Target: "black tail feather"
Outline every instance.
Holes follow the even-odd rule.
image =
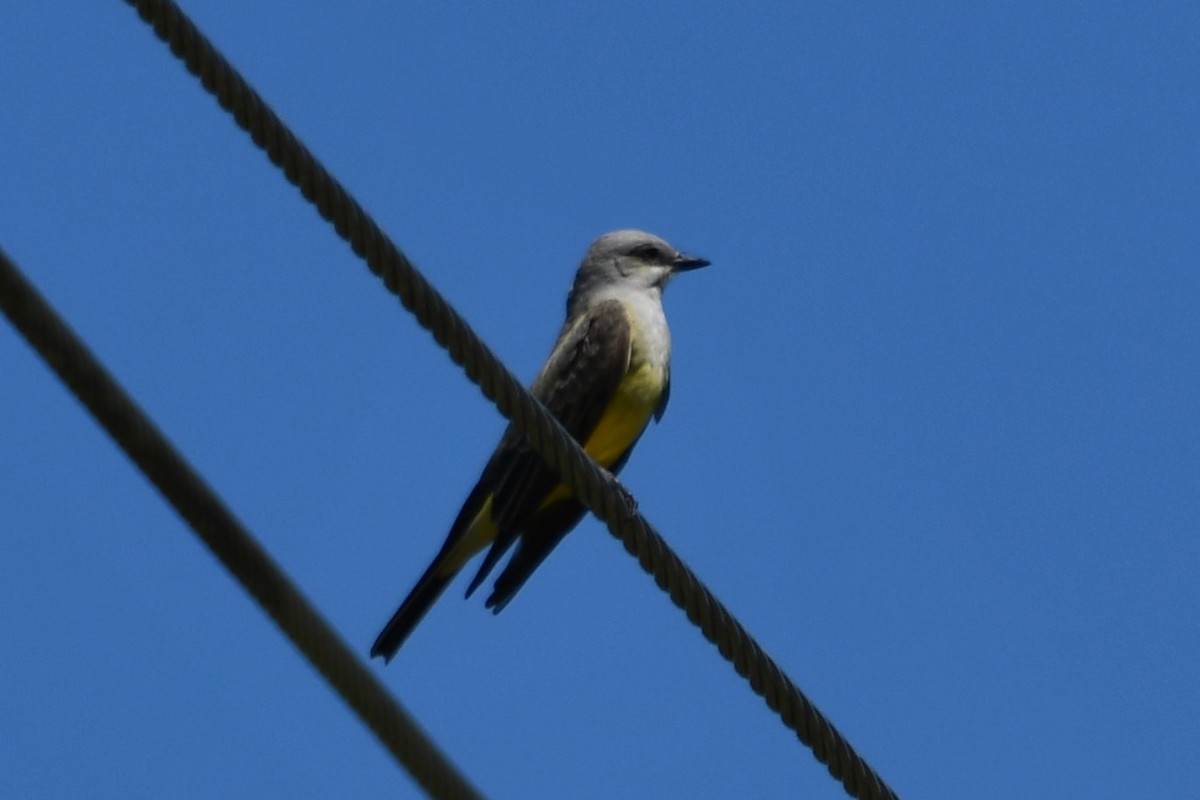
[[[535,570],[564,537],[582,518],[587,509],[572,498],[544,508],[526,525],[515,552],[495,582],[492,592],[484,605],[498,614],[511,600]]]
[[[498,537],[493,543],[479,569],[466,590],[466,598],[470,598],[479,586],[484,582],[491,571],[516,540],[515,532],[511,535]]]
[[[385,663],[390,661],[417,625],[455,577],[458,571],[440,575],[441,559],[437,559],[430,566],[385,626],[372,646],[370,653],[371,657],[383,656]]]

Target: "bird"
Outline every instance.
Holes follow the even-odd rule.
[[[591,244],[577,270],[567,300],[566,318],[550,355],[532,383],[531,392],[598,464],[614,475],[621,470],[651,419],[661,420],[669,400],[671,339],[661,299],[666,285],[675,275],[710,265],[708,260],[681,252],[661,238],[640,230],[619,230],[602,235]],[[442,593],[473,556],[490,547],[465,595],[470,598],[514,543],[517,549],[498,577],[484,606],[498,614],[559,542],[584,516],[586,509],[520,433],[510,423],[457,516],[439,552],[379,634],[369,654],[389,662]]]

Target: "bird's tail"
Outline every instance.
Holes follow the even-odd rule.
[[[435,558],[378,636],[370,652],[371,657],[382,656],[386,663],[392,658],[413,630],[471,557],[496,538],[497,532],[491,513],[491,493],[482,479],[472,491],[457,517],[445,542]]]
[[[434,560],[385,626],[372,646],[370,653],[371,657],[383,656],[386,664],[392,659],[400,647],[457,574],[458,569],[446,570],[446,565],[440,557]]]

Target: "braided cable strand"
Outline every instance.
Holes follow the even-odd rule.
[[[481,797],[365,666],[214,493],[0,249],[0,308],[25,338],[226,567],[367,725],[397,760],[431,796],[451,800],[474,800]]]
[[[897,797],[724,607],[645,521],[614,478],[591,461],[563,428],[530,394],[360,207],[170,0],[127,0],[259,146],[394,294],[507,418],[511,420],[572,490],[608,527],[645,569],[752,687],[842,783],[849,795],[866,800],[890,800]]]

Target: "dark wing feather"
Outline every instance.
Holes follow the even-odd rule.
[[[671,382],[670,375],[670,370],[668,365],[665,372],[663,389],[654,413],[655,423],[660,422],[666,410],[670,395]]]
[[[523,532],[515,554],[497,579],[492,592],[484,606],[490,608],[496,613],[500,612],[545,558],[585,514],[586,508],[575,498],[571,497],[540,510],[522,528]],[[609,470],[614,474],[618,474],[625,464],[637,443],[636,439]]]
[[[520,541],[513,556],[501,572],[485,605],[496,613],[500,612],[554,548],[579,522],[586,513],[586,509],[576,498],[572,497],[539,510],[523,527]]]
[[[539,511],[539,506],[560,481],[529,445],[510,425],[454,521],[441,550],[377,638],[370,655],[390,659],[453,578],[455,573],[444,574],[444,566],[490,496],[493,500],[492,513],[499,534],[467,592],[470,596],[523,530],[530,541],[523,542],[513,562],[506,567],[488,605],[494,606],[498,592],[505,603],[568,530],[578,523],[585,510],[575,499],[568,499]],[[587,315],[564,328],[564,342],[536,379],[531,392],[554,414],[577,441],[583,442],[592,433],[628,367],[630,334],[626,317],[619,303],[612,301],[598,305]],[[608,355],[615,349],[623,356],[614,360]]]
[[[630,329],[627,317],[619,301],[611,300],[599,304],[565,328],[562,342],[533,383],[532,392],[560,422],[577,442],[585,442],[600,421],[628,368],[630,349]],[[545,498],[560,482],[558,476],[531,447],[527,441],[510,427],[500,445],[511,455],[493,488],[493,516],[498,528],[498,535],[468,590],[468,595],[476,589],[526,526],[536,518],[545,518],[550,528],[561,529],[558,539],[578,522],[583,512],[546,514],[537,512]]]

